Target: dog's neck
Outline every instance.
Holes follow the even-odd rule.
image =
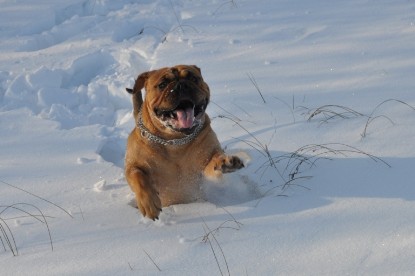
[[[170,145],[171,146],[180,146],[188,144],[196,138],[203,128],[205,124],[205,118],[204,115],[200,123],[192,133],[188,135],[186,135],[182,138],[174,139],[165,139],[154,134],[150,132],[148,128],[144,126],[142,118],[142,110],[140,110],[138,114],[136,122],[137,122],[137,127],[140,131],[141,136],[152,142],[166,146]]]

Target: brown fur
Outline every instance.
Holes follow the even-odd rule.
[[[125,175],[130,187],[136,196],[137,205],[143,215],[153,219],[158,219],[161,208],[173,204],[188,203],[203,197],[200,185],[204,178],[220,178],[223,173],[231,172],[243,167],[243,163],[238,157],[225,155],[210,125],[210,120],[207,114],[203,113],[205,123],[201,131],[193,141],[184,145],[162,145],[149,140],[141,135],[141,131],[135,127],[128,138],[125,162]],[[166,109],[174,107],[183,98],[190,98],[195,102],[209,101],[210,95],[209,87],[203,80],[199,68],[195,66],[180,65],[170,68],[164,68],[144,73],[139,75],[132,90],[126,90],[133,95],[134,115],[136,122],[141,107],[142,111],[142,121],[146,128],[153,134],[165,139],[174,139],[183,138],[185,134],[171,129],[162,124],[155,114],[154,109]],[[170,89],[178,81],[190,88],[185,92],[174,93]],[[167,89],[162,90],[159,85],[164,78],[174,79]],[[143,102],[141,94],[143,87],[146,91],[146,96]],[[199,81],[190,79],[189,76],[196,76]]]

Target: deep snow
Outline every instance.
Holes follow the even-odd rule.
[[[0,275],[221,275],[411,275],[415,269],[415,142],[415,98],[413,76],[415,72],[415,2],[406,0],[296,1],[209,0],[111,1],[107,0],[39,1],[0,1],[0,207],[0,236],[4,244],[0,249]],[[224,183],[206,185],[209,201],[164,208],[158,222],[145,219],[131,206],[133,197],[123,176],[123,160],[126,139],[133,126],[131,99],[124,89],[132,86],[137,75],[146,70],[181,63],[198,65],[211,89],[212,101],[208,109],[220,141],[227,151],[241,156],[247,164],[245,169],[227,176]],[[6,241],[12,232],[18,252],[15,257]]]

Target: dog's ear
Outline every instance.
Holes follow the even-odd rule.
[[[126,88],[126,91],[130,94],[136,94],[137,92],[141,92],[141,91],[145,86],[145,84],[149,76],[152,71],[148,71],[150,72],[145,72],[139,75],[138,76],[135,82],[133,89],[129,88]]]
[[[139,75],[136,80],[133,89],[129,88],[126,88],[126,91],[130,94],[132,94],[133,102],[133,112],[136,122],[138,118],[138,114],[141,108],[143,101],[141,90],[145,87],[145,84],[149,76],[153,71],[148,71],[150,72],[145,72]]]
[[[192,67],[196,69],[199,73],[201,73],[201,69],[197,66],[196,65],[192,65]]]
[[[148,71],[150,72],[146,72],[142,73],[138,76],[133,89],[133,94],[138,93],[136,92],[141,92],[141,91],[145,86],[145,84],[150,75],[153,71]]]

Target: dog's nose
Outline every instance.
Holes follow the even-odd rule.
[[[188,83],[184,81],[178,81],[171,91],[169,92],[175,92],[180,93],[180,94],[189,92],[191,89]]]
[[[178,81],[170,91],[171,92],[180,93],[181,87],[180,81],[179,83]]]

